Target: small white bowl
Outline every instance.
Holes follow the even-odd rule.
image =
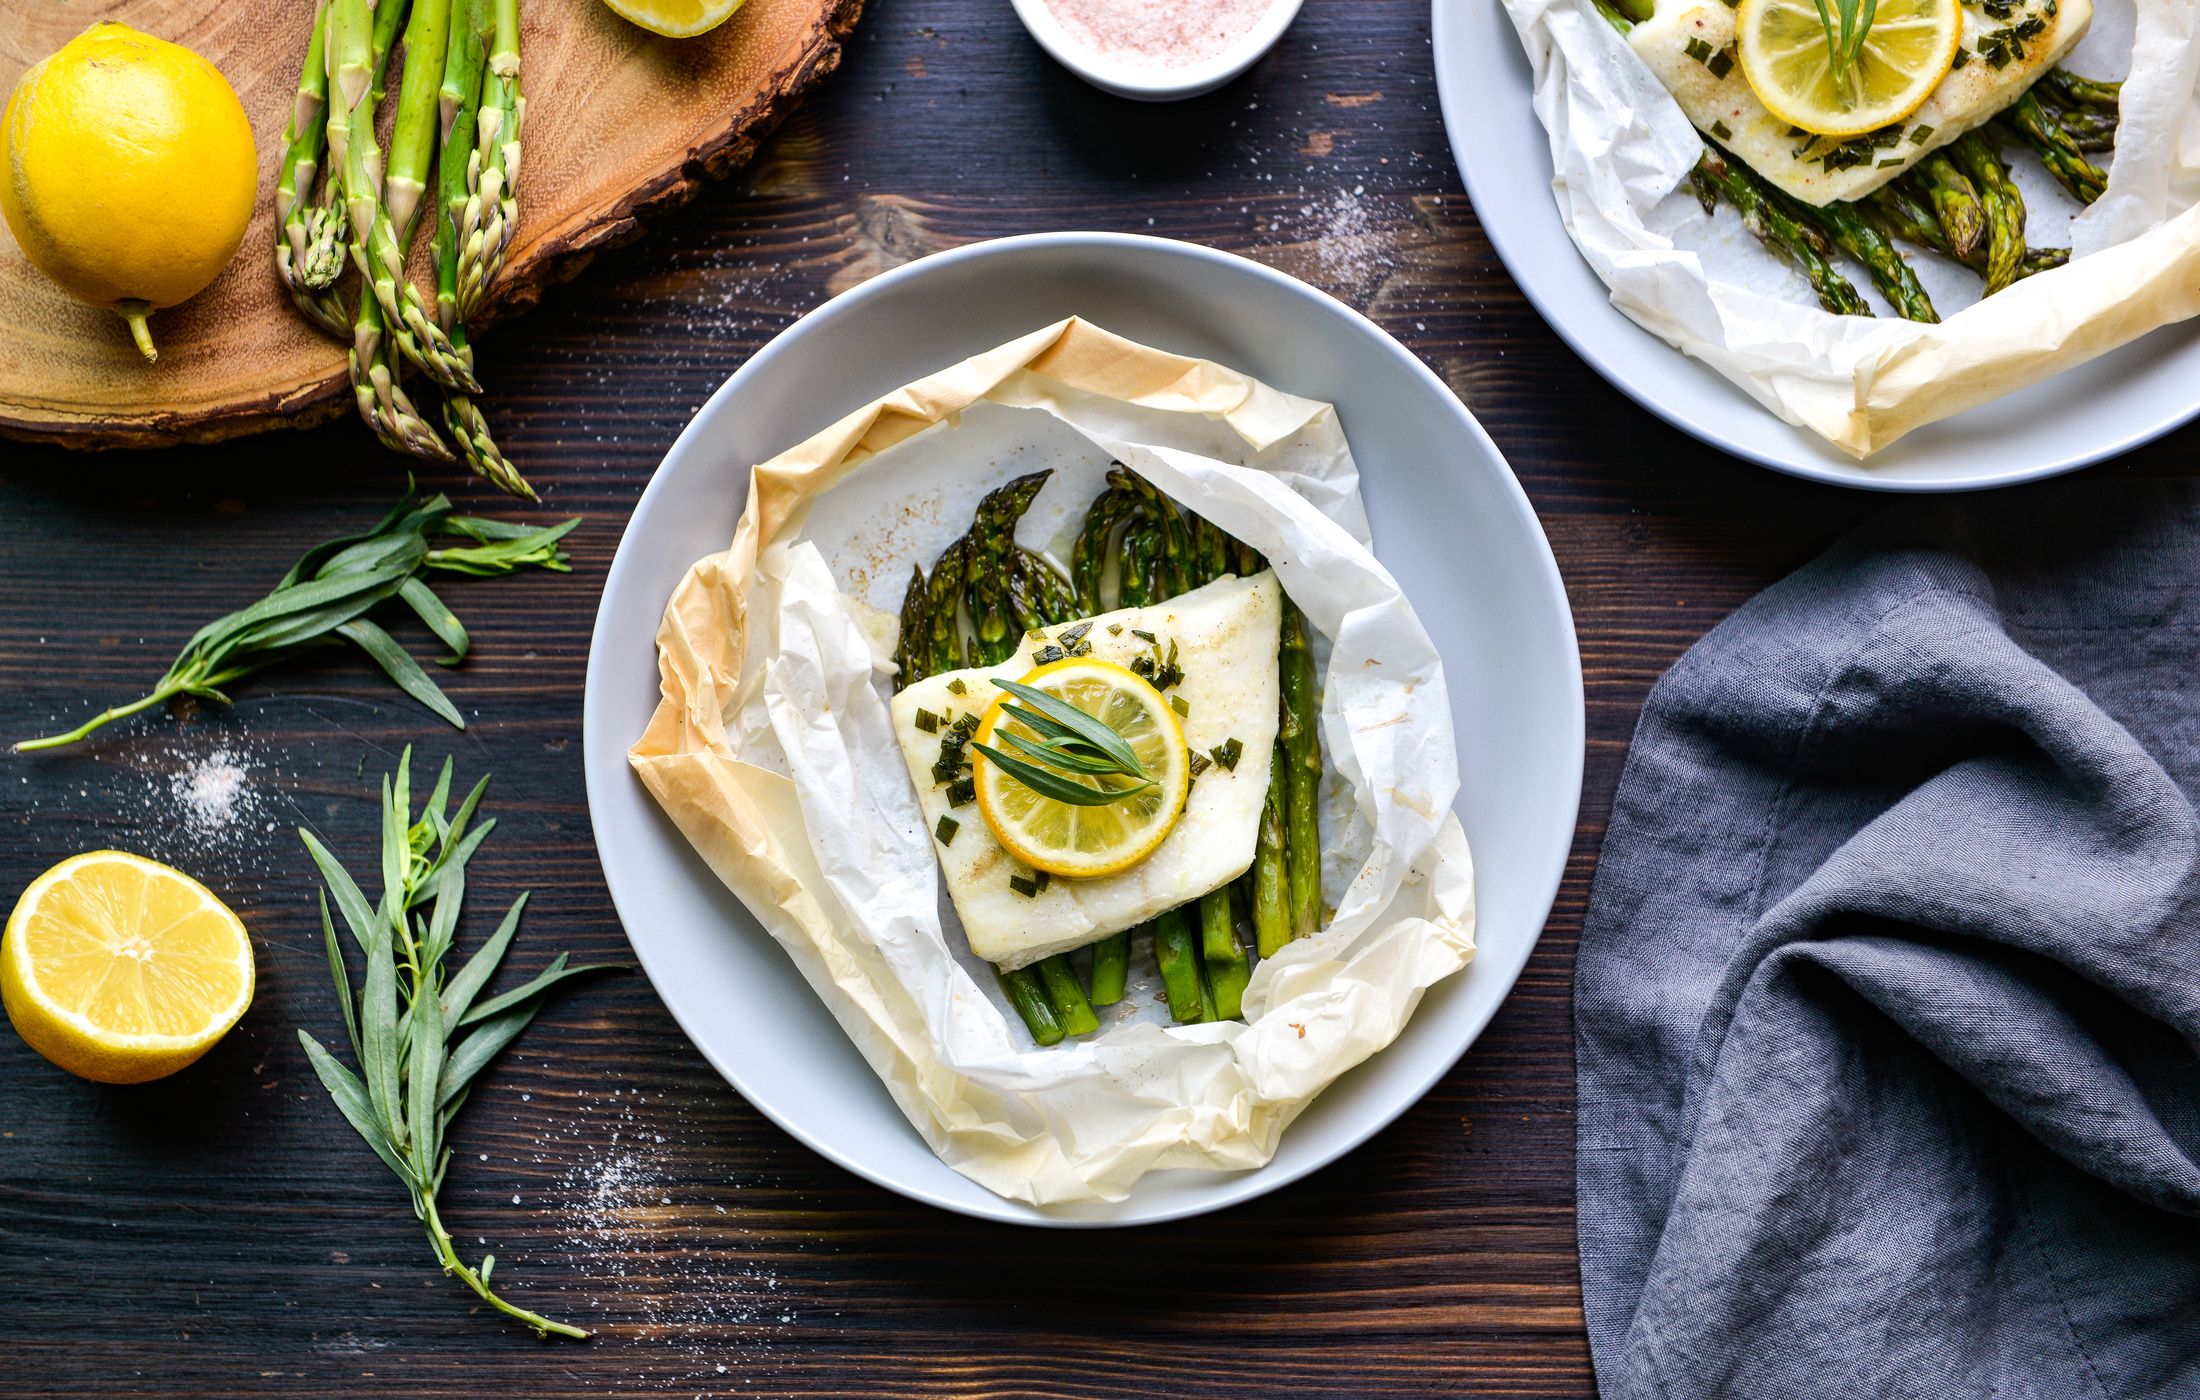
[[[1304,0],[1275,0],[1253,27],[1226,50],[1207,61],[1182,67],[1159,67],[1123,62],[1094,51],[1074,38],[1055,16],[1045,0],[1012,0],[1013,8],[1030,34],[1054,59],[1095,86],[1116,95],[1140,101],[1161,102],[1184,99],[1210,92],[1237,77],[1270,50],[1295,18]]]

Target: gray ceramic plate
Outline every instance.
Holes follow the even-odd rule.
[[[1180,1218],[1258,1196],[1335,1160],[1409,1108],[1465,1052],[1515,982],[1549,911],[1573,837],[1584,758],[1584,696],[1569,607],[1548,545],[1514,476],[1475,419],[1427,368],[1372,323],[1330,298],[1257,263],[1187,244],[1121,235],[1049,234],[986,243],[912,262],[826,304],[774,340],[723,385],[674,444],[634,512],[606,582],[587,672],[584,740],[590,810],[607,883],[641,964],[677,1020],[710,1062],[759,1110],[826,1157],[900,1194],[972,1215],[1045,1225],[1120,1225]],[[1463,784],[1456,807],[1476,854],[1480,953],[1468,970],[1433,989],[1398,1042],[1334,1085],[1292,1126],[1268,1167],[1236,1174],[1157,1172],[1121,1203],[1037,1210],[990,1194],[936,1160],[785,956],[661,814],[624,761],[658,699],[654,636],[664,604],[691,562],[728,544],[743,505],[748,469],[890,389],[1073,313],[1150,344],[1227,363],[1283,389],[1336,404],[1358,461],[1378,552],[1412,598],[1446,662]]]

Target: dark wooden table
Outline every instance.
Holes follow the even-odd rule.
[[[1045,60],[999,0],[873,0],[840,74],[770,142],[753,168],[594,266],[481,348],[505,443],[547,493],[539,519],[584,512],[571,576],[450,587],[477,654],[444,682],[472,723],[460,736],[404,702],[362,662],[343,659],[246,684],[234,709],[142,720],[60,756],[0,761],[0,895],[78,849],[126,845],[181,863],[230,899],[255,934],[262,984],[246,1021],[196,1068],[151,1088],[109,1089],[75,1081],[0,1034],[0,1270],[7,1277],[5,1395],[265,1395],[1588,1395],[1573,1225],[1570,970],[1595,852],[1636,712],[1654,677],[1717,619],[1883,502],[1787,480],[1697,446],[1602,384],[1526,305],[1481,234],[1446,148],[1430,69],[1427,0],[1312,0],[1282,46],[1245,79],[1200,102],[1151,109],[1101,97]],[[1492,430],[1541,512],[1575,606],[1589,691],[1589,775],[1573,862],[1542,944],[1508,1003],[1465,1061],[1392,1129],[1311,1179],[1210,1219],[1126,1232],[1041,1233],[967,1221],[892,1197],[812,1155],[746,1106],[691,1049],[639,975],[592,984],[555,1007],[477,1090],[443,1197],[462,1239],[487,1239],[514,1297],[600,1329],[587,1345],[547,1345],[500,1323],[437,1272],[395,1186],[338,1119],[297,1049],[293,1027],[337,1034],[296,824],[310,822],[359,865],[372,864],[375,782],[406,742],[497,777],[489,804],[504,824],[474,864],[477,901],[536,892],[520,962],[626,955],[590,841],[578,758],[582,674],[595,601],[627,511],[688,414],[744,357],[825,297],[923,252],[996,235],[1063,227],[1153,231],[1251,254],[1359,305],[1435,367]],[[361,526],[398,493],[402,469],[352,424],[160,454],[91,456],[0,444],[0,733],[15,738],[144,690],[190,630],[260,591],[304,544]],[[209,755],[227,748],[249,773],[234,822],[214,831],[172,789]],[[2137,471],[2174,470],[2184,434],[2137,456]],[[441,481],[477,510],[506,508],[470,481]]]

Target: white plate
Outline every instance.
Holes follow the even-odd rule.
[[[1369,321],[1329,297],[1251,261],[1186,244],[1117,234],[1047,234],[980,244],[907,264],[825,304],[772,341],[724,384],[678,438],[636,507],[606,581],[589,660],[583,725],[590,814],[608,886],[639,960],[676,1019],[708,1060],[757,1108],[828,1159],[903,1195],[976,1216],[1051,1225],[1123,1225],[1189,1216],[1263,1194],[1336,1159],[1406,1110],[1457,1061],[1512,987],[1546,919],[1572,842],[1584,759],[1584,700],[1571,617],[1555,563],[1528,501],[1488,436],[1431,371]],[[692,561],[727,546],[743,506],[748,469],[902,383],[1074,313],[1147,343],[1229,364],[1283,389],[1335,403],[1360,467],[1377,550],[1415,603],[1446,664],[1460,747],[1460,815],[1476,855],[1479,955],[1466,971],[1431,990],[1400,1040],[1330,1088],[1288,1131],[1269,1166],[1244,1173],[1157,1172],[1121,1204],[1038,1209],[999,1198],[940,1164],[779,948],[710,872],[629,771],[625,755],[658,701],[654,637],[665,602]]]
[[[1861,466],[1805,430],[1782,422],[1712,369],[1671,347],[1611,306],[1608,290],[1573,247],[1554,200],[1548,135],[1532,109],[1532,70],[1499,0],[1433,0],[1433,48],[1444,123],[1477,218],[1515,281],[1555,331],[1603,377],[1655,414],[1701,440],[1784,473],[1866,489],[1930,493],[2008,485],[2058,475],[2135,448],[2200,415],[2200,322],[2168,327],[2031,388],[1913,432]]]

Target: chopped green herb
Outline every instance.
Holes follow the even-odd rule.
[[[1034,653],[1032,660],[1035,665],[1045,665],[1062,660],[1067,654],[1062,647],[1050,644]]]
[[[1233,736],[1212,750],[1214,761],[1227,771],[1234,771],[1243,753],[1243,743]]]
[[[941,721],[938,715],[927,709],[919,708],[915,714],[915,725],[921,731],[928,733],[936,733],[940,730]]]
[[[1730,73],[1737,59],[1737,48],[1730,44],[1727,49],[1722,50],[1704,65],[1714,77],[1722,79]]]
[[[1969,50],[1959,47],[1955,54],[1951,64],[1951,71],[1960,69],[1968,64],[1972,56]]]
[[[1177,643],[1173,638],[1169,645],[1166,661],[1154,675],[1153,682],[1156,689],[1165,691],[1183,681],[1184,673],[1178,663],[1179,651]]]
[[[1691,36],[1685,46],[1685,51],[1689,57],[1701,63],[1707,63],[1716,52],[1709,43],[1700,37]]]
[[[1035,898],[1042,888],[1036,879],[1012,874],[1008,882],[1012,891],[1026,898]]]
[[[946,688],[950,693],[960,696],[967,692],[967,684],[960,678],[956,678],[949,681]]]
[[[1087,620],[1079,623],[1057,634],[1056,641],[1061,644],[1066,646],[1085,637],[1093,625],[1091,621]]]
[[[1211,760],[1204,755],[1196,752],[1189,756],[1189,768],[1192,777],[1196,778],[1213,765]]]
[[[1133,673],[1151,682],[1158,670],[1154,659],[1146,654],[1132,658],[1129,668]]]
[[[1157,637],[1151,632],[1140,629],[1131,629],[1131,635],[1150,643],[1157,643]]]
[[[1122,624],[1118,623],[1110,623],[1107,630],[1112,636],[1120,636],[1124,630]]]
[[[961,823],[951,816],[943,814],[939,819],[935,829],[935,835],[941,845],[951,845]]]
[[[1033,879],[1038,891],[1043,893],[1048,887],[1052,877],[1049,872],[1042,870],[1036,870]]]
[[[1923,145],[1929,140],[1935,129],[1934,127],[1928,124],[1921,124],[1912,130],[1909,136],[1909,141],[1914,145]]]
[[[947,799],[951,806],[959,807],[974,800],[974,776],[966,774],[957,778],[949,784],[946,794]]]
[[[1711,127],[1711,132],[1714,137],[1722,141],[1730,140],[1732,136],[1732,130],[1721,120],[1715,120]]]
[[[1899,157],[1891,159],[1883,159],[1877,162],[1877,168],[1883,169],[1898,168],[1907,163],[1904,158]]]
[[[1188,717],[1190,710],[1190,704],[1180,695],[1169,697],[1171,706],[1180,717]]]

